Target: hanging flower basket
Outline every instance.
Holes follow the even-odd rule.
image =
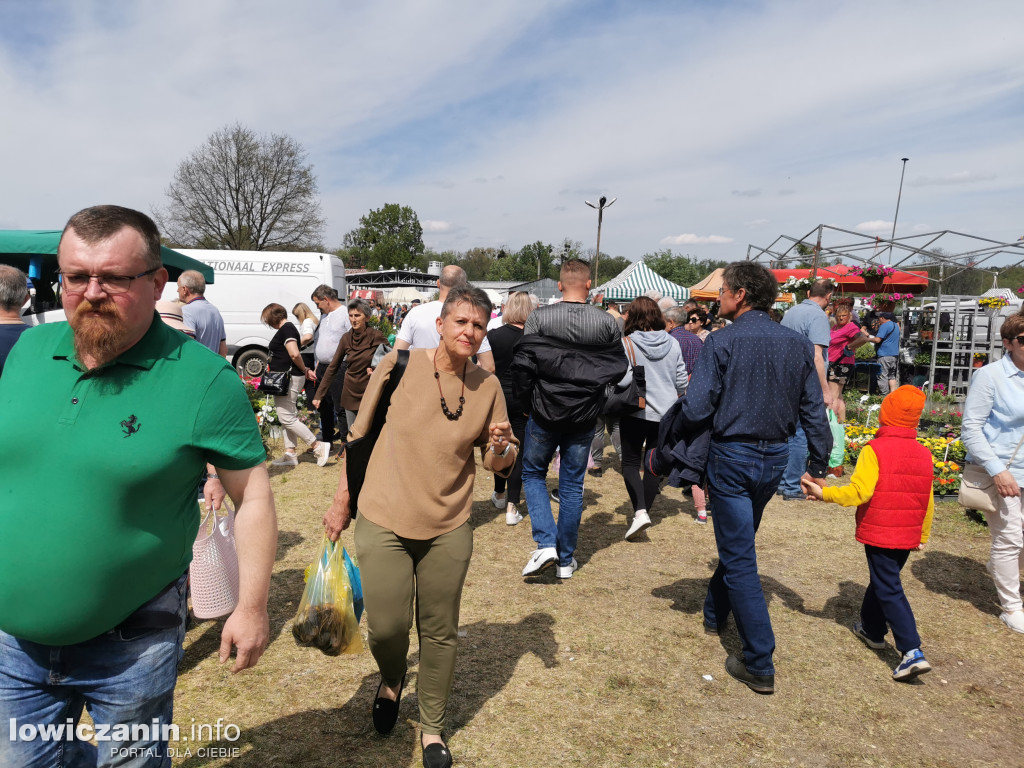
[[[854,266],[849,270],[849,274],[861,277],[865,283],[865,290],[879,292],[883,287],[885,278],[895,274],[896,270],[890,266],[872,264],[867,266]]]

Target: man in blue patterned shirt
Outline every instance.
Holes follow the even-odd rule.
[[[822,486],[832,442],[814,358],[814,345],[804,335],[771,321],[767,311],[777,298],[778,286],[772,273],[757,263],[744,261],[731,264],[724,271],[718,316],[734,321],[728,327],[709,335],[699,356],[679,413],[682,426],[693,435],[710,432],[706,468],[719,562],[710,584],[703,611],[706,632],[720,634],[730,612],[734,613],[743,648],[743,657],[729,656],[725,664],[728,673],[758,693],[774,693],[774,636],[757,568],[755,537],[765,507],[775,492],[788,462],[788,440],[800,423],[806,433],[810,457],[808,474]]]

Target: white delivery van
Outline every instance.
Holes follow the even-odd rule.
[[[289,313],[297,303],[304,302],[315,314],[316,308],[309,297],[318,285],[327,284],[336,289],[342,303],[347,297],[344,263],[336,256],[327,253],[211,250],[176,248],[178,252],[209,265],[214,269],[215,281],[207,286],[205,298],[220,311],[224,319],[229,358],[240,374],[247,376],[261,376],[268,358],[267,346],[275,331],[261,323],[260,317],[264,307],[271,303],[280,303]],[[162,294],[165,300],[177,300],[176,284],[170,281]]]

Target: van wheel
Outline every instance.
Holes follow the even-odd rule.
[[[269,358],[266,352],[258,348],[244,351],[237,356],[234,362],[236,369],[241,376],[248,378],[254,378],[261,377],[267,368]]]

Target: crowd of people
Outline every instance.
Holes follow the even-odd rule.
[[[270,463],[287,472],[303,443],[322,467],[337,455],[338,487],[322,518],[332,541],[351,525],[363,584],[369,648],[381,674],[369,719],[381,735],[394,730],[408,673],[409,634],[415,620],[420,646],[417,692],[423,765],[432,768],[454,764],[443,734],[455,667],[461,597],[474,546],[470,515],[477,464],[495,477],[491,501],[511,527],[529,517],[535,547],[521,571],[526,580],[573,578],[586,478],[606,471],[608,440],[617,456],[632,515],[625,539],[639,540],[664,482],[691,488],[698,523],[712,521],[718,558],[701,612],[705,633],[720,635],[733,619],[743,652],[725,659],[726,672],[758,694],[775,692],[775,639],[757,567],[756,532],[773,496],[857,506],[856,539],[865,546],[869,583],[852,634],[872,649],[884,648],[889,631],[901,657],[892,679],[907,681],[931,670],[899,575],[909,556],[928,541],[933,513],[931,455],[914,439],[926,396],[914,386],[897,386],[894,366],[880,365],[884,392],[877,436],[862,452],[848,485],[825,483],[832,440],[825,409],[840,411],[854,348],[873,342],[884,360],[900,330],[891,317],[864,318],[859,326],[825,280],[780,319],[772,316],[779,288],[773,273],[752,261],[727,266],[718,300],[711,308],[649,294],[607,309],[592,304],[590,267],[580,260],[561,264],[558,302],[543,306],[525,292],[509,295],[496,322],[491,303],[456,264],[443,268],[436,300],[404,309],[343,300],[330,285],[317,287],[306,306],[267,305],[261,319],[272,328],[269,371],[284,373],[288,389],[274,399],[284,430],[284,452]],[[27,285],[19,270],[0,266],[0,406],[8,439],[0,448],[3,531],[0,554],[0,715],[23,723],[63,722],[88,710],[94,723],[170,723],[186,618],[188,551],[197,531],[196,482],[207,504],[234,501],[241,590],[238,606],[223,626],[220,660],[236,648],[235,672],[256,665],[268,641],[267,593],[278,533],[265,452],[241,380],[226,361],[223,322],[204,296],[203,276],[185,271],[178,280],[179,307],[157,306],[168,276],[159,259],[159,233],[147,215],[115,206],[99,206],[76,213],[65,227],[58,254],[67,323],[18,328]],[[1020,586],[1024,421],[1024,314],[1002,324],[1003,358],[976,372],[965,406],[962,435],[970,457],[994,479],[1002,502],[989,519],[993,546],[989,564],[1007,628],[1024,634]],[[52,763],[59,748],[82,764],[110,765],[123,749],[149,750],[140,765],[168,765],[167,744],[158,730],[100,744],[11,741],[5,754],[18,766]],[[81,488],[75,504],[39,510],[31,501],[57,466]],[[320,418],[319,436],[297,419],[297,396],[306,386]],[[350,466],[349,446],[369,437],[377,441],[365,467]],[[370,321],[379,315],[401,321],[393,349]],[[39,413],[53,414],[52,439],[39,446]],[[39,537],[40,528],[77,531],[77,537]],[[361,489],[353,505],[349,470],[360,472]],[[39,408],[18,407],[29,390]],[[547,487],[557,454],[557,490]]]

